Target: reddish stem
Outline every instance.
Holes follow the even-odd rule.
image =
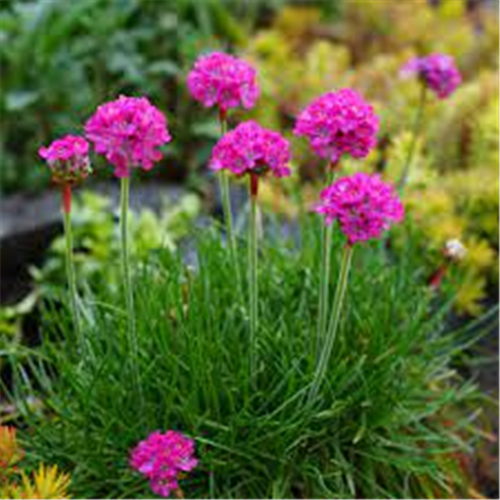
[[[224,124],[225,124],[227,117],[227,110],[224,108],[220,108],[219,111],[219,120],[221,125]]]
[[[65,213],[70,213],[71,211],[71,197],[72,195],[71,186],[69,183],[65,183],[62,187],[62,193],[63,209]]]
[[[429,279],[428,283],[430,288],[433,289],[438,289],[440,286],[447,272],[448,268],[447,264],[443,263],[434,273]]]
[[[250,193],[253,198],[257,198],[258,192],[259,181],[259,177],[257,173],[251,172],[250,175],[251,179],[250,180]]]

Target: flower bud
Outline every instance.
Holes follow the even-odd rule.
[[[446,242],[443,252],[446,258],[456,262],[463,260],[467,252],[467,250],[459,239],[451,239]]]
[[[48,166],[51,170],[53,179],[57,184],[66,185],[74,185],[84,180],[92,171],[88,154],[89,148],[88,142],[83,137],[68,135],[53,142],[47,147],[40,147],[39,152],[40,156],[47,161]]]

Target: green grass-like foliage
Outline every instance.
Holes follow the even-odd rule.
[[[84,498],[151,498],[147,483],[127,466],[129,449],[153,430],[178,429],[195,439],[200,466],[180,483],[187,498],[415,498],[459,495],[464,491],[458,462],[452,453],[469,451],[474,437],[474,412],[466,409],[481,397],[472,383],[462,381],[451,365],[454,357],[473,340],[469,330],[446,332],[445,321],[450,304],[439,305],[425,286],[425,276],[409,240],[406,251],[392,257],[383,242],[356,248],[343,313],[327,377],[316,400],[307,404],[308,390],[313,376],[320,254],[318,219],[307,216],[299,237],[283,241],[276,226],[262,243],[259,273],[260,304],[256,379],[249,379],[249,326],[247,288],[239,295],[232,260],[217,231],[208,228],[196,237],[197,266],[187,266],[178,252],[164,250],[145,262],[135,263],[134,281],[139,359],[132,360],[126,337],[126,319],[122,298],[103,289],[85,300],[84,329],[88,356],[79,358],[68,311],[47,304],[44,314],[44,339],[37,351],[19,352],[11,361],[16,367],[12,395],[32,431],[27,446],[29,458],[57,464],[72,474],[72,495]],[[333,289],[343,243],[341,235],[336,232],[333,253]],[[133,381],[132,361],[139,368],[144,405],[140,405]],[[238,243],[242,277],[246,270],[246,250],[243,240]],[[32,404],[29,394],[42,398],[42,408]]]

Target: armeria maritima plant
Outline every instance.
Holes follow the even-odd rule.
[[[250,109],[254,107],[259,96],[260,92],[257,82],[257,72],[249,63],[232,55],[222,52],[213,52],[199,56],[187,78],[187,86],[194,99],[209,108],[218,107],[221,135],[225,134],[227,130],[227,114],[229,109],[238,108]],[[219,179],[228,243],[231,250],[236,272],[239,272],[236,263],[236,243],[233,228],[231,203],[227,173],[222,170],[219,174]]]
[[[256,79],[256,70],[244,60],[223,52],[213,52],[201,56],[196,60],[193,68],[188,76],[187,85],[194,99],[201,103],[206,107],[218,107],[221,114],[225,114],[229,109],[241,107],[248,109],[253,108],[259,95],[259,90]]]
[[[133,355],[130,359],[135,360],[138,353],[133,291],[130,274],[128,228],[130,177],[134,168],[140,168],[147,171],[153,168],[154,164],[164,156],[158,148],[172,140],[167,125],[167,120],[163,114],[144,97],[132,97],[120,96],[118,99],[101,105],[90,119],[85,123],[85,133],[88,139],[94,143],[96,152],[104,156],[114,166],[114,173],[121,181],[121,214],[120,218],[123,282],[126,299],[129,341]],[[137,391],[141,392],[137,374]]]
[[[412,129],[412,140],[409,146],[398,187],[402,190],[407,183],[417,139],[422,129],[424,121],[424,115],[427,98],[427,94],[429,90],[439,99],[445,99],[455,92],[462,80],[461,75],[452,56],[436,53],[423,57],[417,57],[410,60],[401,68],[400,76],[405,79],[416,76],[420,84],[420,96],[416,111]]]
[[[347,88],[333,92],[329,92],[317,98],[300,113],[297,119],[294,130],[294,135],[306,137],[312,148],[319,157],[327,159],[333,168],[344,154],[356,158],[365,158],[376,144],[379,125],[379,120],[371,105],[366,102],[362,96],[352,89]]]
[[[229,109],[253,107],[258,95],[254,70],[244,62],[220,52],[199,58],[187,81],[194,98],[206,106],[219,108],[223,134],[211,153],[210,170],[248,180],[250,211],[248,242],[248,290],[233,290],[232,245],[211,234],[198,239],[196,272],[187,269],[182,257],[159,250],[132,282],[129,269],[127,221],[130,177],[134,169],[150,170],[161,158],[161,147],[171,139],[165,117],[145,98],[122,97],[100,107],[84,128],[97,153],[105,156],[121,180],[121,248],[128,323],[122,310],[106,306],[110,291],[105,285],[94,291],[97,299],[85,331],[93,352],[80,365],[52,344],[49,335],[40,362],[31,366],[39,384],[24,379],[22,362],[14,369],[28,396],[47,392],[57,423],[44,419],[44,412],[26,412],[33,421],[33,450],[74,466],[76,492],[84,496],[147,496],[145,482],[131,477],[132,469],[146,478],[155,495],[183,497],[185,488],[188,496],[220,498],[327,497],[416,496],[428,492],[431,479],[437,484],[448,483],[435,457],[437,446],[444,457],[460,440],[455,438],[470,423],[468,416],[457,424],[458,434],[443,426],[441,412],[465,398],[452,383],[441,389],[440,382],[447,379],[449,357],[457,350],[451,339],[436,339],[442,331],[429,321],[428,292],[413,272],[415,256],[390,255],[403,268],[384,265],[384,245],[373,245],[356,256],[368,272],[350,272],[354,248],[379,238],[405,216],[398,194],[378,176],[361,173],[333,180],[342,157],[365,158],[376,145],[379,120],[370,104],[352,89],[330,92],[313,101],[298,117],[294,133],[307,139],[315,153],[327,163],[327,184],[313,210],[321,216],[321,258],[317,226],[306,223],[300,227],[302,238],[267,246],[264,258],[259,260],[257,227],[259,183],[262,176],[290,176],[290,144],[282,135],[249,120],[226,133],[225,116]],[[81,157],[63,157],[56,147],[50,168],[71,186],[84,171],[71,164],[86,165],[88,148],[82,144]],[[331,245],[337,245],[341,256],[334,300],[329,301]],[[148,428],[188,427],[196,438],[202,462],[198,468],[194,440],[176,431],[145,433]],[[448,243],[445,258],[456,259],[464,251],[456,241]],[[308,350],[317,320],[319,341],[315,359]],[[320,313],[316,305],[316,275],[320,259]],[[124,353],[131,378],[123,377]],[[348,287],[353,300],[343,308]],[[399,298],[395,302],[380,300],[380,296]],[[112,335],[127,326],[128,335]],[[411,488],[421,479],[423,486]]]
[[[306,137],[309,141],[311,147],[316,154],[327,161],[326,174],[326,185],[332,184],[341,156],[349,156],[359,159],[365,158],[376,145],[379,126],[379,118],[374,112],[373,107],[360,95],[354,90],[348,88],[333,92],[328,92],[317,98],[302,111],[297,118],[294,130],[294,135]],[[328,295],[330,275],[332,239],[332,228],[323,226],[321,234],[322,262],[320,283],[318,325],[316,335],[316,359],[318,362],[327,328]]]
[[[130,466],[150,480],[151,491],[167,499],[173,491],[179,499],[184,497],[179,485],[179,480],[183,474],[191,471],[199,464],[194,454],[194,441],[177,431],[170,430],[165,433],[155,431],[133,448],[130,455]]]
[[[64,218],[64,225],[66,245],[66,268],[74,326],[81,350],[83,352],[84,340],[82,336],[78,306],[76,279],[73,258],[73,245],[71,215],[71,208],[72,188],[89,176],[92,171],[89,158],[89,144],[83,137],[68,135],[53,142],[47,147],[39,148],[39,154],[47,163],[51,171],[53,181],[62,189],[62,207]]]
[[[331,185],[322,191],[320,201],[314,210],[323,216],[326,225],[330,225],[336,220],[341,231],[347,240],[342,258],[336,290],[331,310],[325,342],[321,350],[310,393],[311,399],[316,396],[326,375],[328,366],[338,327],[351,264],[353,249],[356,244],[380,237],[384,231],[388,230],[393,223],[402,222],[404,215],[404,208],[393,187],[383,182],[378,175],[370,175],[363,173],[357,173],[349,177],[340,178]]]
[[[290,175],[289,163],[291,156],[289,142],[278,133],[263,127],[255,121],[248,121],[239,125],[233,130],[225,134],[214,147],[210,163],[210,168],[215,171],[228,171],[237,176],[247,175],[249,180],[250,215],[249,230],[249,258],[248,267],[249,275],[250,347],[250,360],[251,372],[254,373],[256,350],[256,333],[258,325],[258,282],[257,278],[258,258],[257,214],[258,206],[257,200],[258,196],[259,178],[268,173],[278,178]]]

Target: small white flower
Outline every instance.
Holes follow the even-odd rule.
[[[465,256],[467,252],[466,248],[459,239],[451,239],[446,242],[445,246],[444,253],[449,259],[453,260],[458,261],[462,260]]]

